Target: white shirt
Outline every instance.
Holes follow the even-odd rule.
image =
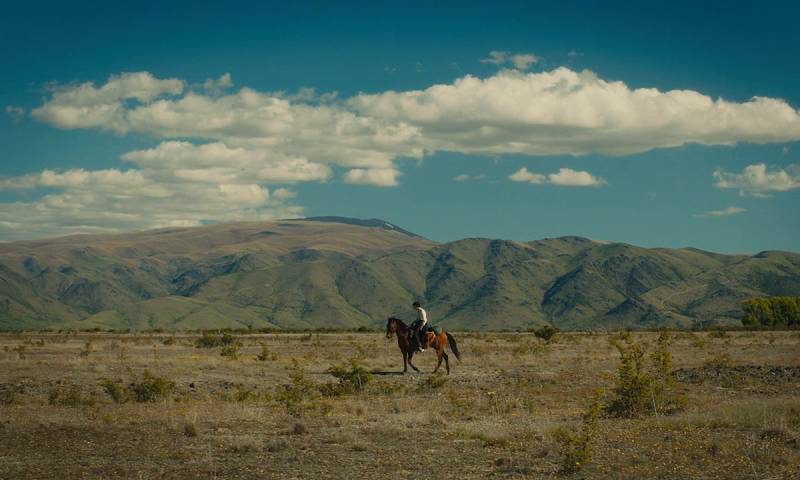
[[[427,317],[426,312],[423,308],[419,307],[417,309],[418,316],[418,320],[421,320],[421,326],[423,326],[427,324]]]

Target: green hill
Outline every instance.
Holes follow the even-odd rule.
[[[73,328],[189,329],[226,327],[295,328],[381,326],[389,314],[411,319],[410,303],[417,298],[425,303],[434,322],[452,329],[518,329],[552,323],[563,328],[602,328],[710,325],[740,322],[740,301],[756,296],[795,295],[800,291],[800,253],[764,252],[754,255],[724,255],[692,249],[654,249],[569,237],[523,242],[487,239],[469,239],[437,244],[382,220],[319,217],[302,220],[227,224],[190,228],[173,228],[113,235],[86,235],[0,244],[0,329]]]

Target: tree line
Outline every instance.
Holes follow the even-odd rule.
[[[781,296],[748,299],[742,303],[742,307],[744,315],[742,321],[744,327],[777,327],[796,328],[800,327],[800,297]]]

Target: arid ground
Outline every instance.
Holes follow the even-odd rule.
[[[583,416],[599,387],[604,389],[603,403],[612,399],[620,356],[607,333],[560,333],[549,344],[531,334],[497,333],[456,333],[463,358],[458,363],[452,355],[450,376],[430,376],[436,357],[429,351],[414,360],[424,373],[397,374],[403,365],[395,340],[378,333],[236,335],[242,348],[197,348],[197,334],[75,333],[12,333],[0,335],[0,478],[37,478],[316,478],[736,478],[761,479],[798,478],[800,467],[800,332],[671,332],[675,388],[686,405],[676,413],[621,418],[600,414],[589,441],[592,459],[565,472],[566,447],[553,432],[560,427],[582,432]],[[367,385],[340,384],[327,370],[333,365],[351,369],[354,361],[372,374]],[[658,333],[637,333],[634,340],[652,346]]]

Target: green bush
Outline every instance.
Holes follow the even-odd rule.
[[[746,327],[796,328],[800,327],[800,297],[779,296],[771,297],[753,298],[742,303],[743,314],[742,324]]]
[[[131,399],[131,392],[118,383],[108,379],[103,379],[100,384],[105,392],[109,395],[114,402],[118,404],[125,403]]]
[[[145,370],[141,381],[132,383],[129,387],[131,393],[134,400],[141,403],[148,402],[153,402],[171,393],[175,386],[174,382],[161,377],[154,377],[149,370]]]
[[[275,399],[282,404],[290,415],[297,417],[301,416],[303,411],[311,407],[310,402],[316,395],[317,393],[314,383],[306,379],[301,368],[296,366],[290,376],[291,383],[283,385],[277,387]]]
[[[330,367],[327,372],[338,379],[338,383],[326,384],[320,387],[322,394],[328,396],[332,396],[357,393],[363,391],[372,379],[371,373],[364,368],[356,359],[350,359],[348,364]]]
[[[613,390],[614,396],[606,407],[606,411],[613,416],[622,417],[632,417],[643,414],[671,413],[681,408],[684,400],[673,392],[676,384],[672,372],[672,356],[668,349],[671,339],[665,331],[659,335],[654,351],[648,357],[643,346],[635,341],[627,331],[611,341],[620,353],[620,363],[617,370],[617,379]]]
[[[220,336],[209,332],[203,332],[201,336],[195,340],[195,345],[199,348],[214,348],[233,344],[237,341],[235,337],[227,333],[222,333]]]
[[[437,374],[429,376],[422,380],[418,386],[418,391],[423,392],[437,390],[442,387],[446,384],[448,379],[445,375],[441,374]]]
[[[602,409],[601,401],[602,395],[602,390],[598,390],[592,403],[582,416],[582,422],[580,430],[569,429],[562,427],[555,429],[551,434],[557,445],[561,458],[560,473],[574,473],[586,466],[592,461],[593,454],[592,443],[596,434],[598,417]]]

